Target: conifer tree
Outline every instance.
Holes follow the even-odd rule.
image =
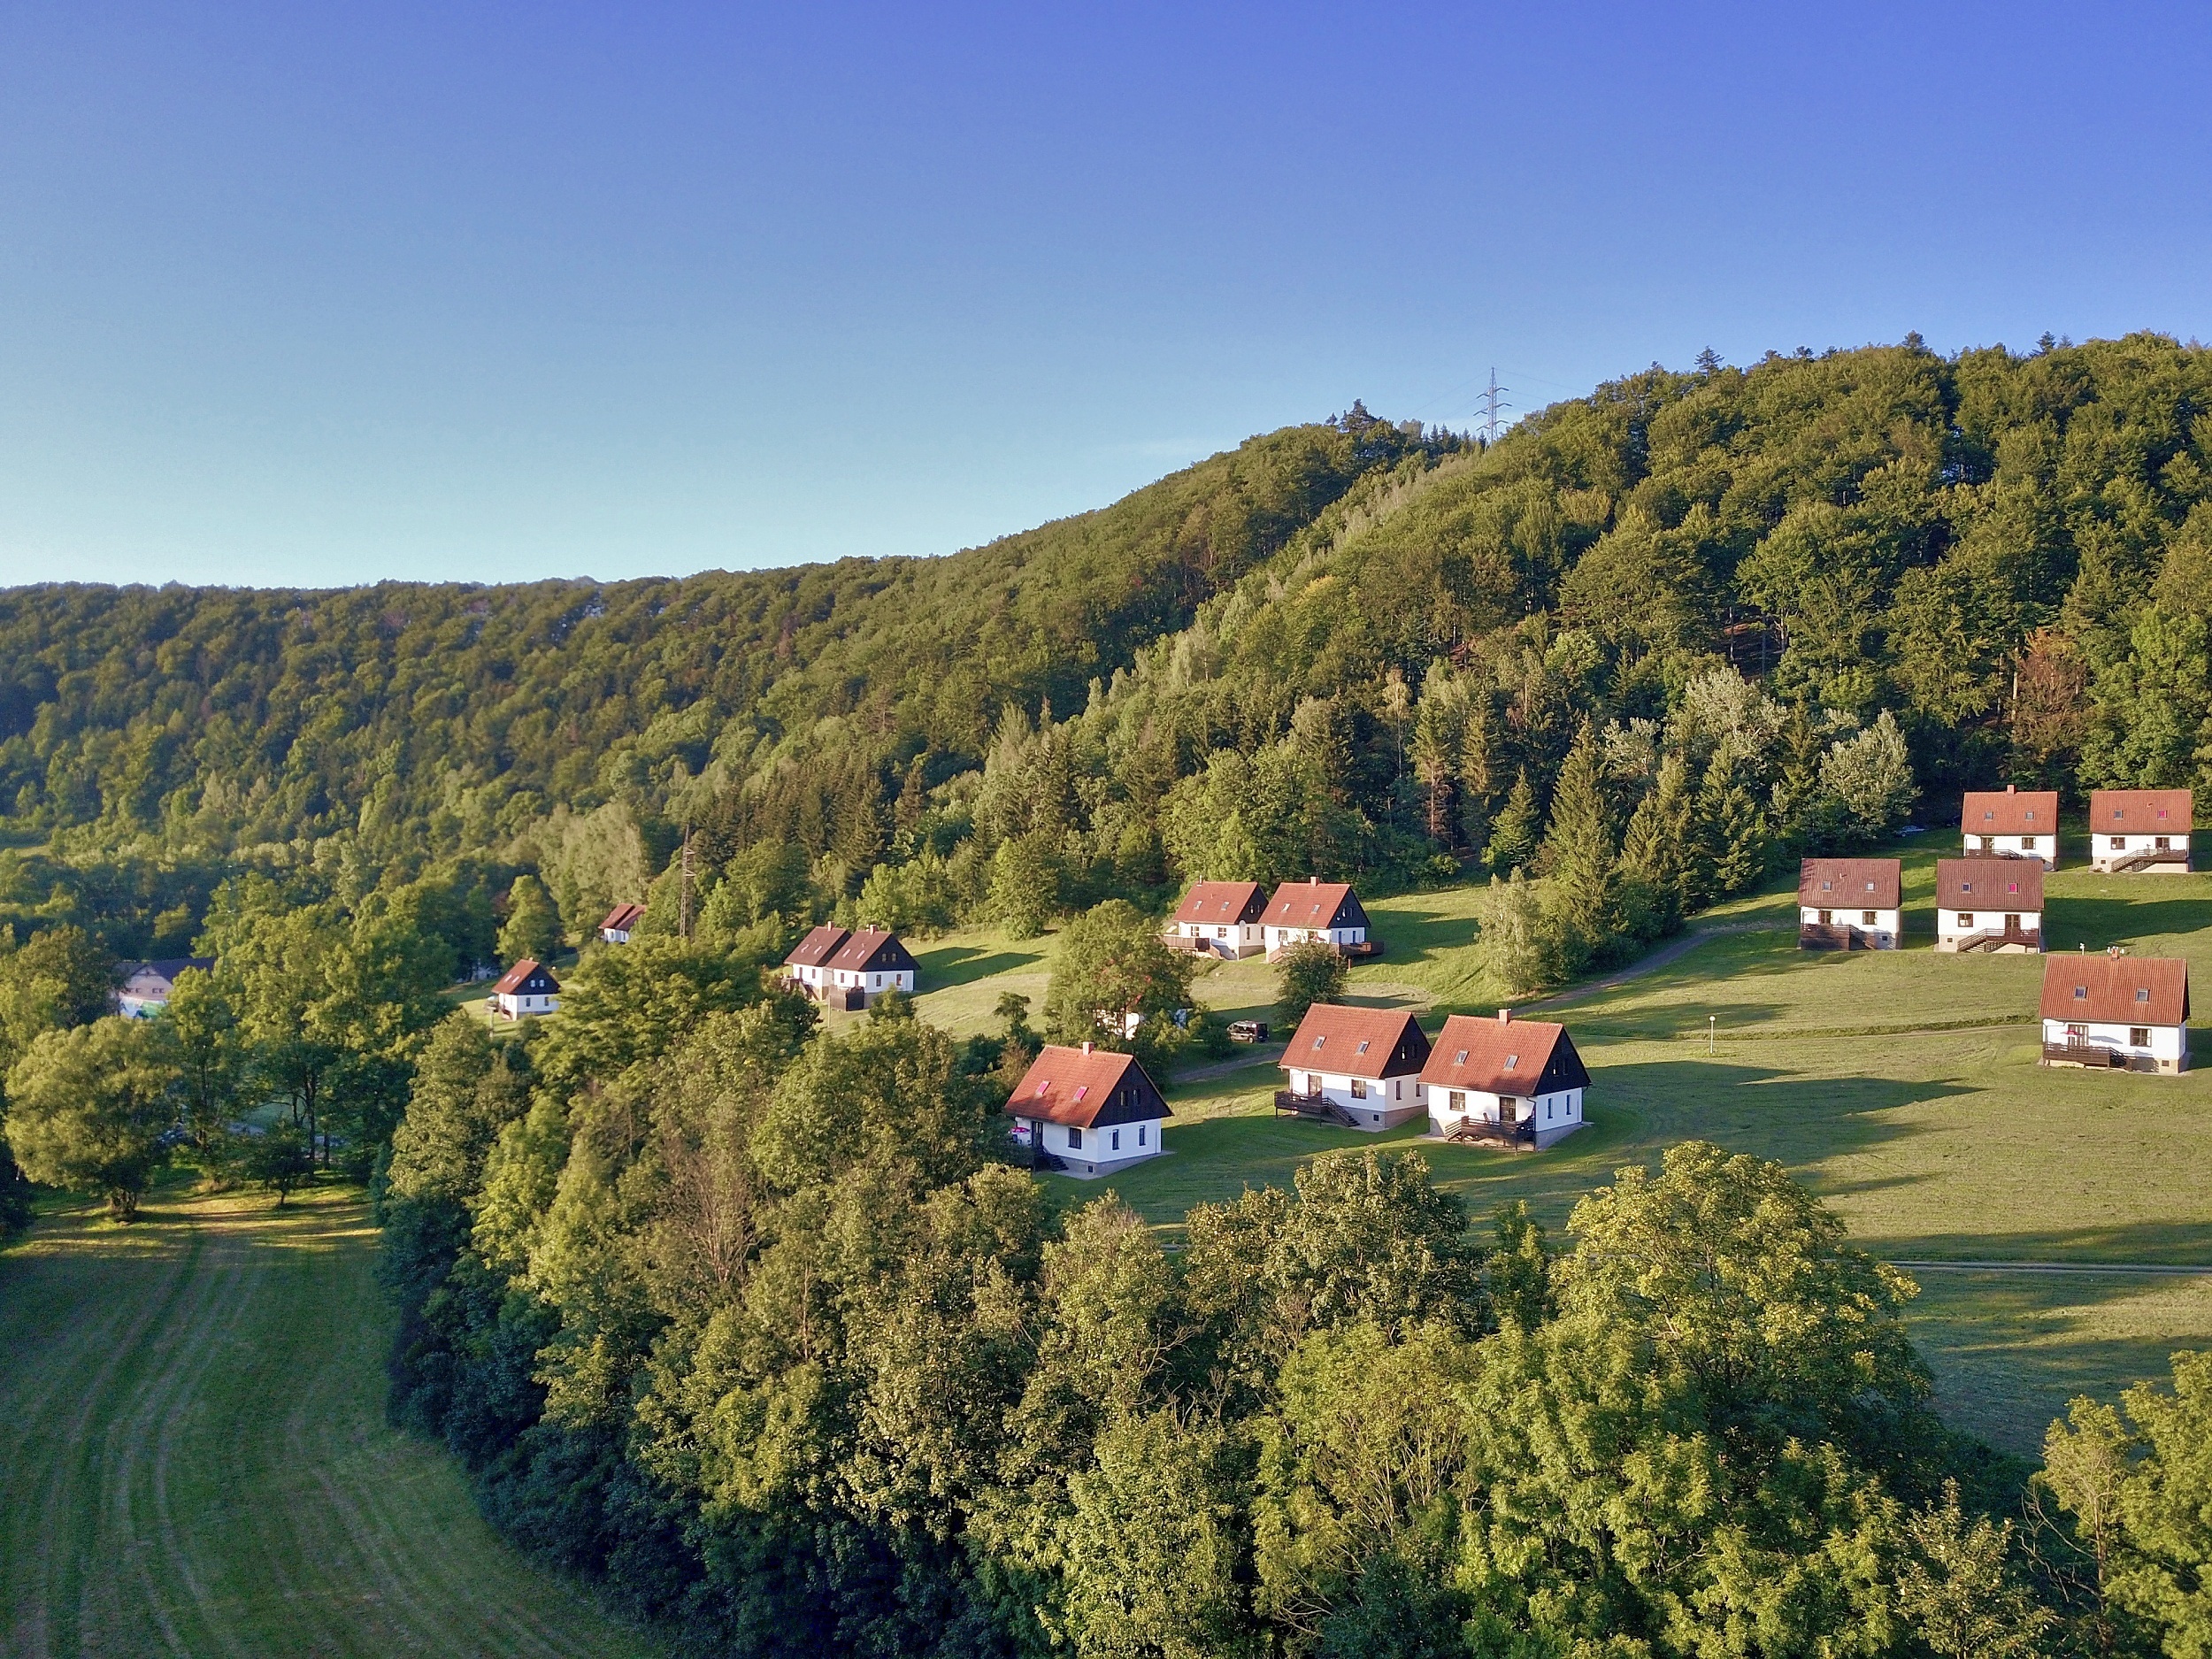
[[[1646,927],[1652,936],[1672,931],[1688,902],[1688,874],[1694,803],[1686,758],[1677,750],[1663,760],[1655,786],[1637,808],[1624,835],[1620,861],[1624,875],[1636,888],[1636,907],[1643,912]]]
[[[1540,818],[1533,792],[1525,767],[1520,770],[1506,806],[1491,830],[1486,859],[1494,872],[1502,875],[1526,865],[1536,850]]]
[[[1747,788],[1737,780],[1723,750],[1709,768],[1696,803],[1691,889],[1698,903],[1709,903],[1749,890],[1764,874],[1771,840],[1766,818]]]
[[[1543,845],[1544,870],[1550,881],[1548,905],[1563,925],[1563,941],[1572,956],[1602,950],[1621,931],[1620,879],[1617,851],[1604,802],[1594,726],[1586,719],[1569,754],[1554,794],[1549,824]]]
[[[1490,803],[1494,791],[1491,705],[1486,692],[1472,697],[1461,736],[1457,766],[1461,833],[1467,848],[1479,849],[1485,846],[1488,833]]]

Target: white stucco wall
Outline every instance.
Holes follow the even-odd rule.
[[[2057,867],[2057,835],[1986,835],[1977,833],[1964,834],[1963,852],[1969,856],[2029,856],[2039,858],[2048,869]]]
[[[1494,1122],[1532,1122],[1539,1133],[1583,1123],[1584,1089],[1578,1087],[1532,1097],[1510,1097],[1477,1090],[1454,1091],[1441,1086],[1424,1086],[1425,1102],[1433,1133],[1446,1133],[1460,1118],[1470,1118]],[[1455,1109],[1452,1103],[1454,1092],[1462,1094],[1465,1104]],[[1530,1115],[1508,1118],[1505,1113],[1519,1114],[1525,1104]]]
[[[2043,1041],[2047,1044],[2064,1044],[2070,1041],[2070,1026],[2079,1025],[2092,1045],[2117,1049],[2136,1056],[2147,1055],[2163,1065],[2177,1067],[2185,1064],[2189,1053],[2186,1026],[2156,1025],[2147,1026],[2148,1044],[2137,1046],[2130,1041],[2133,1026],[2105,1022],[2078,1022],[2046,1018],[2043,1023]]]
[[[2100,832],[2092,835],[2092,864],[2098,868],[2107,866],[2114,860],[2140,852],[2157,850],[2157,844],[2162,839],[2178,861],[2186,861],[2189,854],[2189,833],[2175,831],[2162,835],[2150,833],[2114,835]]]
[[[1367,930],[1363,926],[1329,929],[1294,927],[1268,926],[1263,929],[1266,952],[1272,955],[1291,945],[1313,941],[1327,942],[1340,947],[1365,943]]]
[[[1202,941],[1217,950],[1241,953],[1263,947],[1263,930],[1258,923],[1204,923],[1188,921],[1177,924],[1179,935],[1187,940]]]
[[[2038,934],[2039,940],[2040,911],[2025,910],[2011,911],[1996,910],[1964,911],[1946,909],[1938,911],[1938,946],[1950,945],[1979,933],[2002,933],[2007,915],[2017,915],[2022,929]]]
[[[1322,1072],[1301,1067],[1289,1069],[1286,1087],[1296,1094],[1319,1093],[1354,1117],[1359,1128],[1371,1131],[1392,1127],[1418,1114],[1423,1109],[1420,1085],[1415,1073],[1386,1079]],[[1354,1094],[1355,1081],[1363,1084],[1368,1093],[1363,1099]]]
[[[1017,1118],[1015,1137],[1020,1144],[1036,1146],[1036,1135],[1042,1135],[1042,1150],[1071,1164],[1085,1166],[1078,1173],[1105,1173],[1160,1154],[1163,1119],[1155,1118],[1078,1131],[1080,1145],[1070,1145],[1071,1129],[1068,1125]]]
[[[1867,935],[1869,942],[1876,949],[1896,949],[1901,934],[1901,910],[1897,909],[1869,910],[1863,907],[1847,909],[1839,904],[1829,909],[1834,926],[1851,926]],[[1816,925],[1821,921],[1821,907],[1801,906],[1801,924]],[[1862,919],[1870,913],[1876,919],[1870,923]]]
[[[501,994],[494,999],[500,1011],[507,1018],[512,1018],[547,1014],[557,1011],[558,1004],[557,995]]]

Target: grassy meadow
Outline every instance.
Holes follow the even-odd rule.
[[[49,1210],[21,1244],[0,1255],[0,1410],[12,1436],[0,1466],[0,1651],[12,1655],[382,1655],[408,1653],[551,1659],[642,1655],[659,1651],[499,1540],[474,1509],[459,1468],[442,1448],[385,1426],[383,1362],[391,1321],[372,1272],[377,1238],[365,1202],[355,1189],[321,1188],[276,1211],[265,1195],[190,1196],[173,1186],[151,1194],[137,1225],[119,1229],[80,1203]]]

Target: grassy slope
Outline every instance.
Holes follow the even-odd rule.
[[[2175,1079],[2047,1071],[2036,1066],[2040,958],[1940,956],[1931,950],[1935,858],[1932,835],[1906,853],[1909,948],[1898,953],[1809,956],[1794,949],[1791,895],[1777,892],[1722,908],[1698,926],[1729,929],[1648,975],[1563,998],[1558,1009],[1593,1070],[1592,1128],[1538,1157],[1423,1144],[1433,1171],[1480,1216],[1505,1199],[1525,1198],[1556,1229],[1576,1200],[1625,1162],[1654,1163],[1665,1146],[1692,1136],[1785,1162],[1840,1211],[1856,1240],[1888,1257],[2212,1263],[2212,1067]],[[1946,1412],[2007,1447],[2028,1451],[2068,1396],[2163,1371],[2171,1348],[2212,1345],[2212,1279],[2004,1275],[1924,1271],[1914,1332],[1938,1370]],[[1288,1179],[1303,1158],[1371,1141],[1356,1133],[1272,1118],[1275,1048],[1235,1071],[1171,1085],[1168,1156],[1114,1178],[1118,1192],[1171,1233],[1190,1204]],[[1352,972],[1351,999],[1442,1012],[1490,1010],[1500,999],[1473,949],[1473,888],[1386,900],[1370,907],[1387,955]],[[2053,941],[2185,956],[2212,984],[2212,878],[2108,878],[2077,869],[2050,878],[2047,926]],[[1021,947],[964,936],[945,945],[967,972],[923,999],[925,1015],[963,1030],[984,1028],[1002,989],[1022,989],[1041,1002],[1049,941]],[[1225,1012],[1267,1016],[1271,972],[1250,960],[1206,974],[1198,993]],[[1098,1186],[1048,1177],[1063,1202],[1096,1196]]]
[[[372,1277],[374,1231],[357,1195],[325,1190],[276,1213],[266,1198],[156,1196],[139,1225],[117,1230],[77,1207],[44,1217],[27,1241],[0,1258],[0,1416],[13,1437],[0,1467],[0,1650],[12,1655],[382,1655],[403,1652],[556,1657],[641,1655],[654,1650],[501,1542],[473,1509],[457,1467],[441,1448],[406,1439],[382,1424],[383,1355],[389,1319]]]

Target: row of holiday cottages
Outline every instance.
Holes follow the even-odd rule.
[[[2091,868],[2107,872],[2186,873],[2191,868],[2189,840],[2192,826],[2193,795],[2187,788],[2093,791],[2088,820]],[[2059,866],[2058,794],[2054,791],[2023,791],[2009,787],[2003,791],[1966,792],[1962,798],[1962,827],[1965,852],[1970,856],[2039,860],[2047,870]]]
[[[1274,1101],[1278,1111],[1374,1133],[1425,1117],[1432,1136],[1457,1141],[1545,1148],[1583,1126],[1589,1074],[1563,1025],[1518,1018],[1504,1009],[1493,1019],[1450,1015],[1432,1041],[1410,1011],[1317,1003],[1308,1010],[1279,1064],[1286,1077]],[[1030,1151],[1038,1165],[1089,1178],[1158,1155],[1164,1120],[1173,1115],[1157,1087],[1133,1056],[1086,1044],[1046,1046],[1026,1071],[1006,1105],[1014,1141]]]

